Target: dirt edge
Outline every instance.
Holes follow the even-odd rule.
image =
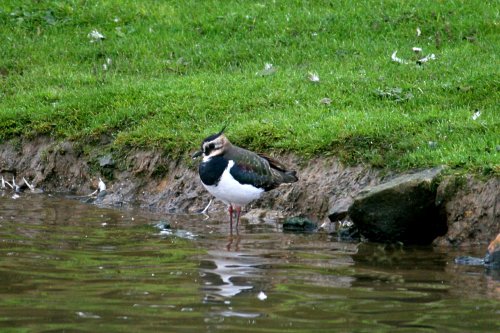
[[[211,198],[201,185],[196,170],[196,161],[191,161],[188,154],[182,159],[173,160],[154,150],[132,150],[118,158],[111,150],[105,138],[100,146],[84,147],[72,142],[57,142],[47,137],[39,137],[28,141],[13,140],[0,145],[0,174],[6,178],[29,179],[39,188],[52,192],[67,192],[79,195],[89,194],[97,188],[99,176],[107,183],[107,194],[100,204],[112,206],[136,206],[162,213],[190,213],[200,211],[207,205]],[[366,186],[375,185],[394,175],[361,165],[355,166],[346,166],[333,157],[304,160],[292,155],[278,156],[285,164],[296,169],[299,175],[299,182],[289,185],[284,185],[273,191],[266,193],[263,197],[246,208],[246,219],[275,218],[300,215],[321,223],[327,221],[329,213],[333,207],[350,202]],[[478,179],[472,175],[464,176],[445,176],[438,189],[438,200],[448,221],[448,233],[434,241],[435,246],[464,246],[487,243],[500,232],[500,178],[496,177],[485,180]],[[209,210],[215,214],[225,214],[225,206],[216,200]]]

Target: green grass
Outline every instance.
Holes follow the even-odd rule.
[[[296,0],[256,1],[35,1],[4,0],[0,6],[0,140],[46,135],[93,144],[103,135],[111,136],[115,150],[126,150],[134,147],[159,149],[174,157],[184,156],[196,149],[203,138],[228,124],[227,134],[234,143],[260,151],[292,152],[301,156],[335,155],[350,163],[363,163],[402,170],[444,164],[453,168],[500,175],[500,117],[499,98],[500,10],[497,1],[300,1]],[[414,46],[423,47],[423,55],[434,53],[437,59],[418,66],[412,50]],[[88,35],[95,28],[107,38],[91,44]],[[394,50],[411,64],[400,64],[390,60]],[[266,63],[272,63],[276,71],[269,75],[260,75]],[[321,82],[315,84],[307,79],[310,72],[318,73]],[[478,119],[471,119],[477,109],[482,113]],[[319,102],[326,97],[332,99],[329,105]],[[110,58],[107,70],[102,67]]]

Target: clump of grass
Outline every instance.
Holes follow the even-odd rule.
[[[231,141],[252,149],[291,152],[304,156],[335,155],[350,163],[368,163],[374,166],[405,169],[445,164],[455,168],[499,174],[500,159],[499,65],[497,57],[500,50],[498,23],[493,3],[476,1],[434,2],[369,1],[359,5],[344,1],[276,1],[272,2],[200,1],[167,2],[147,1],[47,1],[39,2],[6,0],[0,7],[0,36],[4,42],[0,51],[0,140],[39,135],[90,142],[105,134],[112,137],[115,150],[133,147],[161,149],[174,157],[188,156],[204,137],[219,130],[226,123]],[[417,63],[426,54],[435,54],[436,59]],[[395,50],[404,63],[392,61],[390,56]],[[105,39],[93,40],[89,33],[95,30]],[[422,55],[411,50],[414,46],[422,48]],[[311,72],[319,79],[311,80]]]

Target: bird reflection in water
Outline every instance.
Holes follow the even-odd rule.
[[[241,237],[236,230],[235,235],[231,232],[228,237],[228,241],[224,250],[218,250],[208,251],[208,258],[201,262],[201,274],[203,281],[203,290],[207,292],[205,298],[205,302],[217,302],[224,301],[227,297],[232,297],[245,291],[249,291],[255,288],[251,281],[260,275],[258,267],[263,264],[262,258],[240,250]]]
[[[228,242],[226,246],[226,249],[229,253],[231,250],[235,251],[239,251],[239,245],[241,240],[241,236],[239,235],[238,228],[236,228],[235,236],[234,234],[233,236],[233,231],[231,227],[230,232],[230,234],[228,238]]]

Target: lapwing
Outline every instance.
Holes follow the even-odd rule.
[[[296,172],[288,170],[284,165],[272,158],[262,154],[258,154],[231,144],[224,132],[224,128],[218,133],[210,136],[203,140],[200,151],[196,152],[192,157],[204,156],[199,166],[199,173],[203,186],[213,195],[228,205],[231,230],[233,222],[233,212],[236,216],[236,226],[238,226],[241,212],[241,207],[261,197],[264,192],[269,191],[284,183],[292,183],[298,180]]]

